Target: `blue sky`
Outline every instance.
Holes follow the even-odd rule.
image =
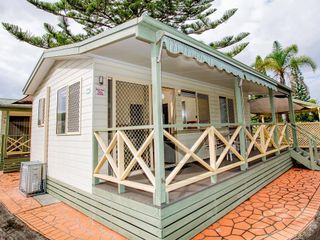
[[[295,43],[299,46],[300,54],[309,55],[317,62],[319,69],[315,73],[307,69],[304,71],[306,82],[309,86],[312,97],[320,101],[320,29],[318,25],[320,21],[320,0],[306,0],[302,1],[290,0],[216,0],[213,6],[219,9],[215,16],[221,15],[224,10],[231,8],[240,8],[234,17],[227,23],[220,26],[213,31],[206,33],[200,37],[203,41],[208,42],[219,39],[224,36],[241,32],[250,32],[251,34],[248,39],[251,43],[244,52],[237,56],[237,59],[249,65],[253,62],[257,54],[264,56],[270,52],[274,40],[280,41],[284,46]],[[41,54],[42,50],[22,42],[16,40],[1,28],[0,33],[0,97],[11,98],[18,98],[22,96],[22,89]],[[56,23],[58,18],[35,8],[25,0],[2,0],[0,3],[0,21],[13,23],[31,31],[39,34],[43,32],[42,22]]]

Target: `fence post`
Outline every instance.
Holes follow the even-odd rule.
[[[97,178],[93,177],[94,171],[98,163],[98,143],[96,138],[94,134],[91,135],[93,135],[92,138],[92,168],[93,169],[92,176],[92,185],[96,185],[101,181]]]
[[[125,169],[124,157],[124,142],[120,134],[118,134],[117,137],[118,144],[117,145],[118,151],[117,155],[118,159],[118,180],[120,181],[122,175]],[[125,186],[118,183],[118,193],[122,193],[125,192]]]
[[[310,163],[310,168],[313,170],[315,170],[315,161],[314,150],[313,145],[313,141],[310,137],[308,138],[309,142],[309,147]]]

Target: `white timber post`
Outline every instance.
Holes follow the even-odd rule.
[[[151,55],[151,64],[152,86],[152,94],[153,114],[154,136],[154,144],[155,178],[154,195],[153,200],[155,206],[160,206],[168,201],[167,197],[165,181],[164,155],[164,147],[163,128],[162,107],[161,68],[161,62],[158,57],[161,52],[161,47],[160,42],[152,44]]]
[[[234,82],[235,82],[234,87],[236,104],[237,114],[237,120],[238,124],[242,127],[239,133],[240,148],[240,152],[241,156],[245,159],[245,163],[241,165],[241,170],[245,171],[246,170],[248,169],[247,155],[246,150],[246,145],[245,128],[246,128],[245,124],[244,107],[243,100],[242,85],[242,81],[237,77]]]

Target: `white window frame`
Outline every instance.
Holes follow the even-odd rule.
[[[62,87],[57,90],[57,95],[56,93],[57,98],[56,105],[56,116],[57,116],[58,104],[58,91],[66,87],[66,110],[65,127],[65,133],[57,133],[57,118],[56,119],[56,135],[59,136],[68,136],[77,135],[81,135],[81,122],[82,111],[81,113],[82,107],[82,80],[79,80],[81,81],[76,81]],[[69,87],[74,84],[78,83],[79,82],[80,86],[79,93],[79,131],[75,132],[68,132],[68,112],[69,94]]]
[[[211,122],[211,116],[210,99],[210,95],[207,93],[203,93],[205,92],[191,90],[183,88],[184,89],[177,89],[180,93],[180,95],[182,91],[192,92],[195,93],[196,112],[197,116],[197,124],[201,124],[200,122],[199,111],[198,98],[198,94],[205,95],[208,97],[209,110],[208,114],[209,112],[209,119],[208,123],[202,123],[205,124],[210,124]],[[182,121],[183,123],[183,118]]]
[[[218,98],[219,110],[220,118],[220,122],[223,124],[231,124],[236,123],[236,115],[235,102],[234,98],[223,95],[219,95]],[[221,120],[221,111],[220,98],[224,98],[226,99],[226,103],[227,119],[228,121],[224,123]],[[229,109],[228,100],[232,100],[233,104],[233,108],[234,122],[230,122],[230,116]]]

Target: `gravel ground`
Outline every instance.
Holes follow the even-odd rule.
[[[32,230],[19,219],[8,212],[8,211],[4,206],[4,205],[0,203],[0,240],[47,240],[47,239],[36,232]]]
[[[301,233],[295,238],[292,240],[320,240],[320,212],[318,212],[318,213],[314,220],[310,224],[305,231]]]

